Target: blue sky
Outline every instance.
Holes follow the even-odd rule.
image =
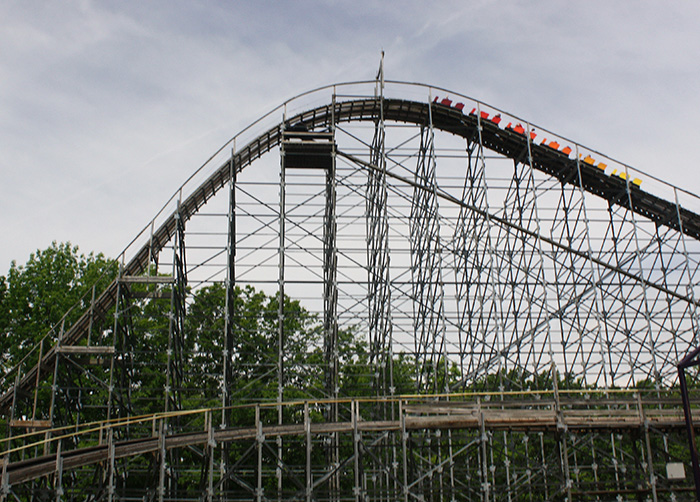
[[[61,1],[7,0],[0,4],[0,249],[0,274],[5,274],[12,259],[24,264],[31,251],[48,246],[52,240],[70,241],[86,252],[94,250],[115,257],[188,175],[228,138],[273,106],[301,92],[326,83],[373,78],[384,49],[386,78],[431,83],[480,99],[700,195],[700,169],[693,150],[700,132],[697,117],[700,105],[700,3],[688,1],[558,1],[480,0],[435,2],[319,1],[111,1],[65,0]]]

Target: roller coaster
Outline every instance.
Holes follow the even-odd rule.
[[[680,359],[697,347],[700,292],[700,200],[695,195],[478,100],[434,86],[381,79],[337,84],[309,91],[283,103],[240,132],[199,167],[118,257],[119,273],[105,288],[94,288],[46,337],[0,379],[2,500],[251,500],[386,501],[696,500],[677,369]],[[695,416],[697,374],[689,377],[691,416]],[[244,296],[263,305],[255,314],[240,300]],[[204,302],[220,293],[221,303]]]

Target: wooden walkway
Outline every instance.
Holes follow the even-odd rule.
[[[57,473],[59,469],[66,471],[100,463],[172,449],[206,444],[214,440],[216,444],[257,439],[260,432],[267,438],[310,435],[314,436],[332,433],[348,434],[354,431],[370,433],[429,430],[480,430],[537,431],[550,432],[561,431],[576,432],[640,430],[646,428],[663,432],[682,431],[685,427],[683,412],[679,402],[669,400],[640,403],[630,399],[625,405],[615,400],[606,405],[599,401],[567,401],[563,409],[555,406],[555,402],[531,401],[525,402],[455,403],[447,402],[406,404],[403,408],[403,420],[385,421],[348,421],[333,423],[302,423],[221,429],[212,428],[196,432],[147,437],[102,444],[15,462],[2,461],[2,483],[13,485]],[[694,422],[700,422],[700,409],[694,415]]]

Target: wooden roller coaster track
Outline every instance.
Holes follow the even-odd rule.
[[[279,145],[285,127],[291,126],[312,131],[330,127],[332,122],[377,121],[382,116],[384,120],[422,125],[431,120],[435,128],[471,140],[480,140],[484,147],[555,177],[563,183],[577,186],[606,200],[612,205],[619,205],[645,217],[659,225],[674,229],[694,239],[700,239],[700,217],[691,211],[644,191],[636,185],[619,177],[606,175],[604,171],[547,145],[533,143],[529,136],[510,128],[502,128],[491,120],[484,120],[477,114],[465,114],[459,109],[441,104],[392,99],[373,98],[334,102],[299,114],[271,128],[242,148],[228,161],[222,164],[211,176],[180,203],[177,214],[173,213],[153,232],[152,237],[123,268],[122,277],[137,276],[146,270],[150,259],[158,254],[175,233],[177,218],[188,220],[228,182],[234,170],[240,171],[267,152]],[[103,318],[116,303],[119,279],[111,283],[93,302],[91,308],[66,330],[61,339],[62,346],[77,346],[85,337],[93,320]],[[52,369],[59,347],[53,346],[44,352],[39,361],[16,381],[5,377],[0,390],[0,412],[7,413],[17,392],[27,391],[42,376]],[[697,306],[699,301],[657,284],[646,285]],[[492,221],[519,231],[526,231],[495,215],[489,215]],[[589,257],[601,266],[613,269],[631,279],[640,279],[614,266]],[[554,245],[573,252],[563,244],[538,236]]]

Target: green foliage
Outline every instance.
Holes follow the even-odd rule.
[[[250,286],[234,288],[232,315],[232,349],[228,358],[229,370],[228,389],[234,402],[275,400],[277,393],[278,335],[278,297],[268,296]],[[220,283],[198,289],[192,296],[185,322],[184,343],[188,357],[187,388],[201,390],[195,394],[211,395],[210,401],[220,394],[221,377],[223,373],[226,320],[225,287]],[[285,396],[290,399],[304,397],[298,393],[300,388],[319,388],[322,384],[322,372],[318,371],[322,360],[321,350],[322,326],[317,317],[302,307],[298,301],[285,298],[284,316],[284,374]]]
[[[119,332],[120,338],[117,349],[129,359],[129,372],[122,381],[122,395],[130,395],[131,409],[137,413],[152,413],[163,411],[164,394],[166,385],[168,357],[168,343],[170,328],[171,288],[153,284],[132,284],[129,296],[122,297],[120,306],[121,320]]]
[[[103,255],[91,253],[86,256],[68,242],[59,244],[54,241],[47,249],[33,252],[24,266],[12,261],[7,277],[0,277],[0,368],[5,371],[18,361],[31,347],[48,334],[53,342],[57,337],[65,314],[65,325],[70,326],[90,304],[92,287],[96,286],[97,294],[116,277],[117,264]]]

